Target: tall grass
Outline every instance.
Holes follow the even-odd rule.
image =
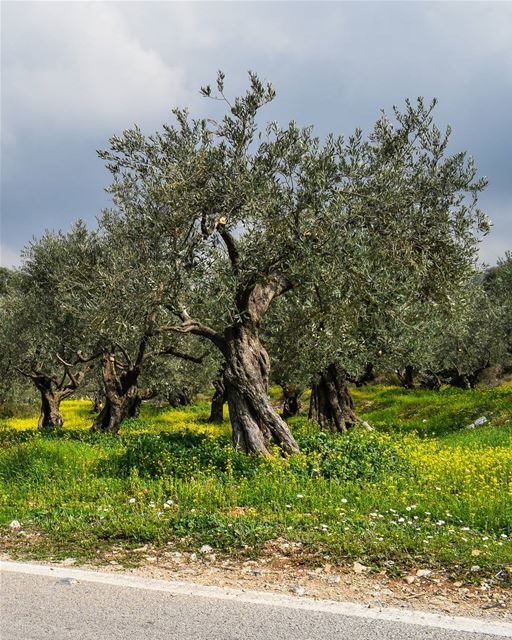
[[[130,549],[146,542],[195,550],[206,542],[222,553],[259,554],[267,542],[279,538],[301,544],[302,554],[312,562],[319,552],[341,562],[356,558],[376,567],[393,561],[398,570],[421,564],[446,567],[456,576],[479,564],[479,575],[496,573],[512,559],[512,390],[510,386],[490,390],[425,392],[372,386],[355,392],[358,413],[376,427],[374,432],[356,431],[344,437],[321,433],[302,416],[293,420],[291,426],[303,452],[299,455],[262,459],[241,455],[231,448],[228,422],[216,427],[207,423],[208,402],[177,410],[147,405],[138,419],[126,421],[119,438],[90,434],[90,403],[79,400],[64,403],[65,430],[43,436],[33,427],[37,419],[4,418],[0,423],[0,525],[17,554],[92,557],[101,547],[119,543]],[[488,424],[469,430],[464,427],[482,414],[488,418]],[[27,535],[10,535],[9,523],[16,518]]]

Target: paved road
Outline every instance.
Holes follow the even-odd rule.
[[[269,640],[483,640],[495,637],[512,637],[512,624],[494,623],[396,610],[368,610],[364,606],[271,595],[142,579],[116,574],[111,574],[6,562],[2,564],[0,638],[6,640]]]

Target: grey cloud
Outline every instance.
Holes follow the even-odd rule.
[[[45,227],[68,226],[79,214],[91,221],[107,200],[102,190],[108,178],[93,150],[105,145],[108,135],[137,122],[150,131],[167,118],[171,105],[190,105],[197,114],[216,107],[198,99],[197,87],[213,80],[218,67],[226,71],[229,91],[235,94],[244,88],[247,69],[254,69],[275,84],[279,97],[264,116],[282,121],[294,118],[302,124],[313,123],[321,136],[330,131],[349,133],[357,126],[370,127],[381,109],[418,95],[439,97],[438,119],[441,125],[453,124],[452,150],[468,149],[491,184],[481,203],[496,223],[493,233],[483,242],[482,257],[491,262],[512,245],[512,114],[512,5],[507,3],[306,3],[186,3],[132,2],[128,3],[3,3],[2,8],[2,131],[2,244],[14,255],[33,233],[38,235]]]

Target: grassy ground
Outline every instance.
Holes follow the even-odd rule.
[[[229,442],[229,423],[217,427],[206,423],[209,407],[206,401],[180,411],[146,405],[140,418],[128,421],[118,438],[90,434],[90,402],[74,399],[63,404],[66,427],[61,433],[42,435],[35,430],[36,417],[0,418],[0,525],[6,550],[16,557],[94,558],[100,550],[117,545],[130,549],[146,543],[196,551],[206,543],[221,553],[257,556],[269,542],[280,538],[301,543],[297,561],[314,563],[319,554],[340,563],[357,560],[372,567],[400,573],[417,566],[444,567],[451,575],[477,579],[497,574],[510,581],[512,573],[512,385],[494,389],[470,391],[409,391],[388,387],[368,387],[354,392],[359,414],[376,428],[373,432],[355,431],[345,438],[321,433],[302,416],[291,422],[303,453],[287,459],[260,460],[234,453]],[[470,430],[464,427],[480,416],[487,416],[488,423]],[[9,529],[12,520],[20,521],[23,533]]]

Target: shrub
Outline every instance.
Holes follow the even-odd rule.
[[[161,477],[166,475],[175,477],[228,476],[235,478],[253,477],[262,466],[277,465],[299,476],[317,476],[329,479],[374,481],[389,471],[404,467],[405,462],[387,436],[356,430],[343,436],[320,432],[317,427],[309,424],[296,434],[303,453],[285,459],[267,460],[234,451],[228,437],[213,437],[209,435],[193,433],[189,431],[171,434],[144,434],[128,438],[125,451],[116,460],[117,469],[124,475],[128,475],[131,469],[136,469],[141,477]]]
[[[249,456],[233,451],[231,443],[227,437],[214,437],[210,435],[185,431],[180,433],[160,434],[143,434],[133,437],[125,437],[126,449],[117,459],[115,463],[118,471],[124,475],[129,474],[132,469],[136,469],[141,477],[159,477],[167,475],[178,477],[196,477],[204,475],[232,475],[238,477],[253,475],[262,461],[254,456]]]
[[[296,435],[302,452],[300,465],[304,468],[304,461],[309,474],[320,476],[328,479],[376,481],[392,471],[403,470],[407,467],[407,462],[393,443],[390,437],[383,434],[355,429],[342,436],[325,432],[319,431],[317,426],[307,422]],[[289,461],[294,465],[294,458]]]

